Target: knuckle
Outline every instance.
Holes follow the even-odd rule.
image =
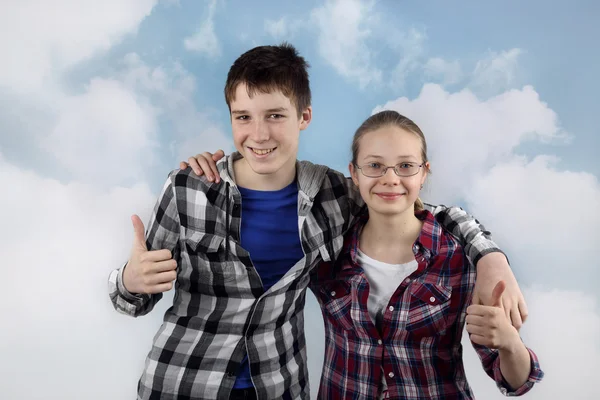
[[[522,322],[520,321],[515,321],[513,325],[514,325],[514,326],[518,331],[522,326]]]

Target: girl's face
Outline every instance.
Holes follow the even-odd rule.
[[[356,165],[361,168],[358,168],[351,163],[349,167],[353,181],[359,188],[361,195],[368,207],[370,213],[377,213],[392,216],[409,211],[412,215],[414,211],[414,204],[419,195],[420,189],[426,178],[429,162],[419,168],[418,166],[423,164],[421,139],[415,134],[394,126],[385,126],[374,131],[368,132],[360,139]],[[375,169],[383,170],[386,166],[393,167],[388,169],[382,177],[368,177],[364,175],[363,171],[372,176]],[[394,171],[394,166],[399,164],[399,172],[418,172],[411,176],[398,176]]]

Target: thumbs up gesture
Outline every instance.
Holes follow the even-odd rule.
[[[469,334],[472,342],[493,349],[506,350],[514,348],[517,344],[521,342],[518,331],[507,317],[502,304],[502,296],[507,284],[503,281],[499,281],[494,288],[492,292],[492,306],[476,305],[472,305],[467,308],[466,329]]]
[[[176,278],[176,261],[172,259],[172,255],[170,251],[166,249],[149,251],[146,244],[144,226],[141,220],[137,215],[133,215],[132,220],[134,231],[134,238],[130,258],[123,272],[123,284],[129,293],[140,294],[152,294],[166,292],[172,288],[173,282]]]

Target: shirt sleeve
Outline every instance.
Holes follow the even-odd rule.
[[[530,374],[526,381],[521,387],[513,389],[508,384],[501,373],[499,352],[481,345],[472,343],[480,359],[485,372],[494,380],[501,393],[509,397],[516,396],[520,396],[528,392],[532,388],[534,384],[542,380],[544,374],[540,367],[539,361],[536,355],[531,349],[527,348],[530,355],[531,369]]]
[[[503,253],[492,239],[491,234],[479,221],[459,207],[447,207],[443,205],[434,206],[429,204],[424,204],[425,209],[431,212],[439,223],[459,241],[463,247],[465,253],[474,266],[484,256],[493,252],[499,252]]]
[[[164,186],[151,216],[146,233],[146,243],[148,250],[155,250],[166,249],[170,250],[175,260],[179,258],[179,240],[180,223],[176,203],[173,182],[176,171],[172,171]],[[153,309],[155,305],[162,297],[162,293],[154,294],[132,294],[123,286],[123,273],[125,266],[111,272],[108,279],[109,296],[114,307],[118,312],[135,317],[147,314]]]
[[[365,207],[365,203],[361,195],[358,187],[354,183],[350,177],[343,177],[343,187],[347,195],[347,199],[348,211],[345,217],[347,223],[345,226],[344,232],[350,229],[358,219],[364,213]]]

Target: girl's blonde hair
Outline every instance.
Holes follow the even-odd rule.
[[[421,155],[423,164],[428,163],[427,152],[427,144],[423,133],[416,123],[395,111],[391,110],[386,110],[374,114],[365,120],[355,132],[352,144],[352,164],[356,165],[361,140],[365,134],[379,129],[384,127],[391,126],[397,127],[418,136],[421,142]],[[421,199],[417,198],[414,205],[415,211],[423,210],[424,207]],[[427,168],[427,173],[431,172]]]

